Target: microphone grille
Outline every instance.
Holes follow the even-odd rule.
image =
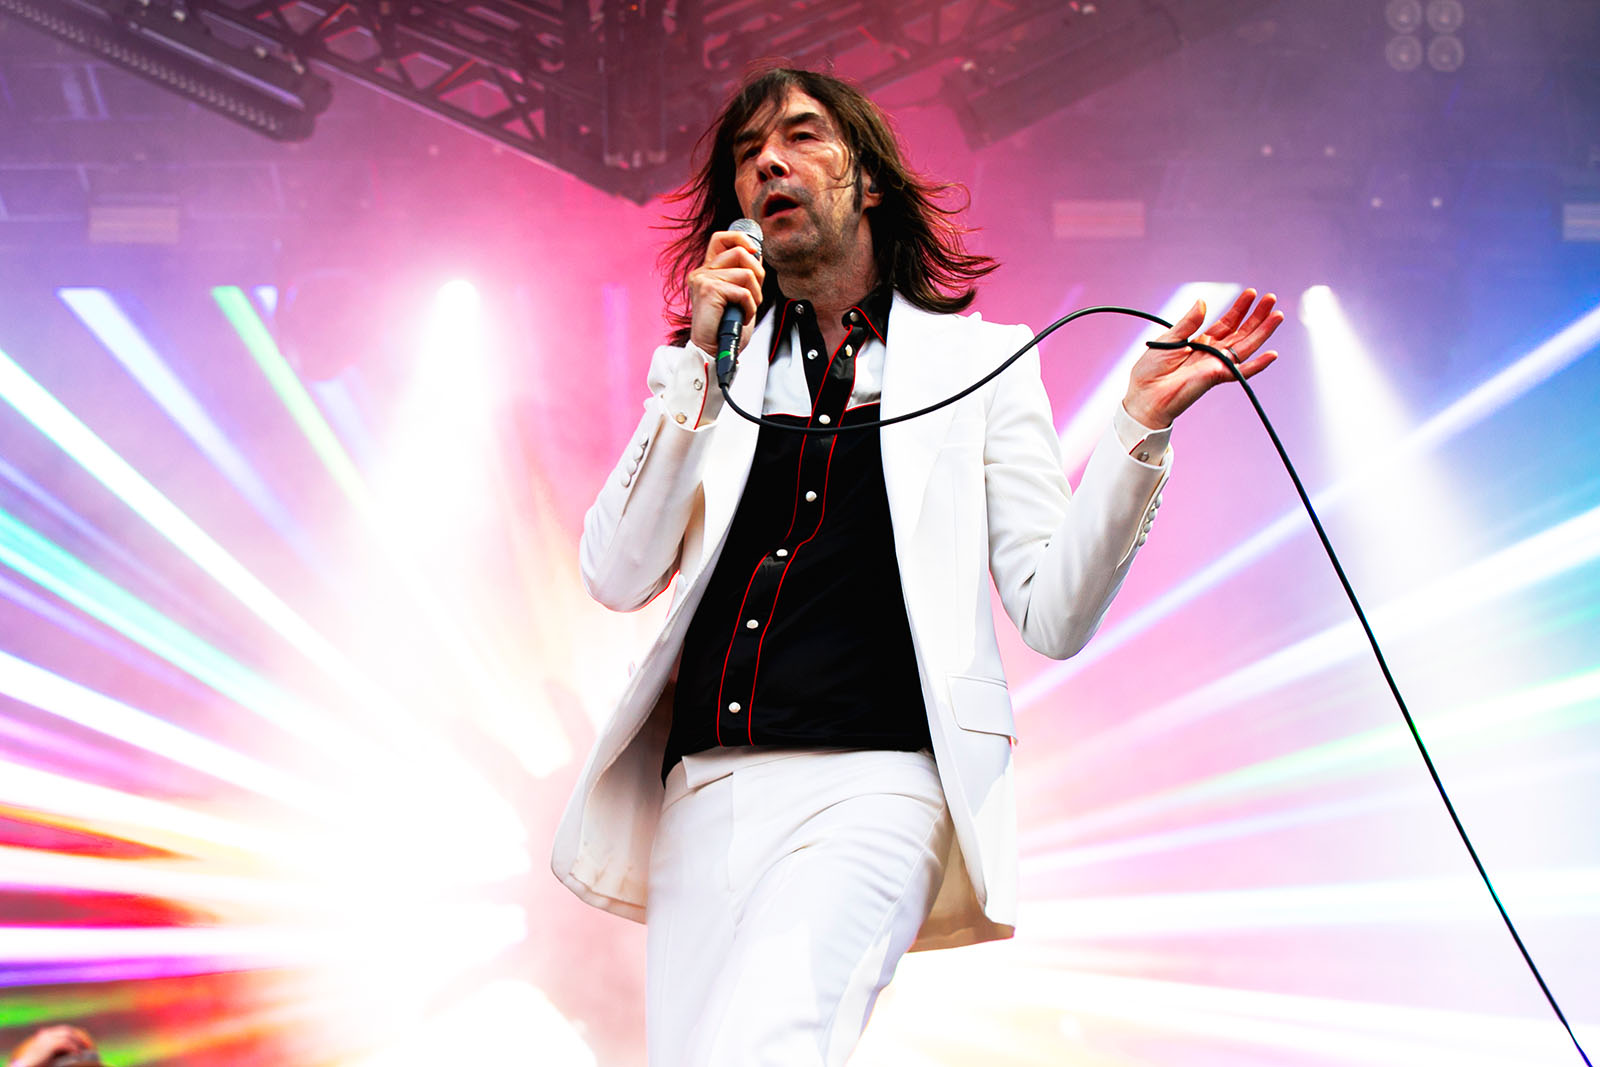
[[[763,243],[763,234],[759,223],[749,218],[741,218],[734,221],[730,227],[730,231],[749,235],[754,238],[759,251]]]

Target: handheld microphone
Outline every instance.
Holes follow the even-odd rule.
[[[730,303],[724,311],[718,331],[716,373],[719,387],[726,388],[731,381],[734,372],[739,339],[745,316],[742,307]],[[747,234],[755,239],[759,258],[763,237],[759,223],[747,218],[740,218],[731,224],[730,231]]]

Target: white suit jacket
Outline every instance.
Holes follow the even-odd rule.
[[[883,468],[898,563],[935,757],[952,818],[955,843],[940,893],[913,949],[946,947],[1011,936],[1017,903],[1016,809],[1010,757],[1016,732],[992,620],[989,576],[1027,644],[1053,658],[1070,657],[1092,636],[1148,530],[1158,492],[1170,468],[1133,460],[1108,428],[1074,494],[1061,467],[1057,433],[1033,352],[990,383],[953,406],[880,431]],[[586,518],[580,552],[583,579],[595,599],[616,610],[636,610],[678,578],[670,613],[589,756],[556,834],[552,865],[559,879],[587,903],[643,921],[650,855],[662,793],[661,768],[680,647],[726,536],[755,452],[758,427],[725,409],[709,427],[688,431],[663,399],[669,379],[683,363],[684,349],[662,347],[653,359],[646,414]],[[926,406],[970,384],[1027,341],[1029,329],[922,311],[895,295],[880,407],[884,418]],[[745,357],[730,390],[745,411],[762,410],[767,361]],[[774,315],[757,326],[746,352],[768,352]],[[700,412],[689,409],[683,424],[694,426]]]

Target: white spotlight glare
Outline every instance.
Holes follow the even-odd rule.
[[[1306,290],[1300,300],[1300,314],[1311,342],[1312,365],[1317,381],[1317,394],[1329,447],[1341,474],[1356,467],[1403,434],[1411,422],[1379,368],[1353,328],[1338,299],[1327,285],[1317,285]]]

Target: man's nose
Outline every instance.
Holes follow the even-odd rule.
[[[756,170],[760,181],[764,183],[773,179],[785,176],[789,173],[787,163],[776,145],[769,139],[761,148],[756,159]]]

